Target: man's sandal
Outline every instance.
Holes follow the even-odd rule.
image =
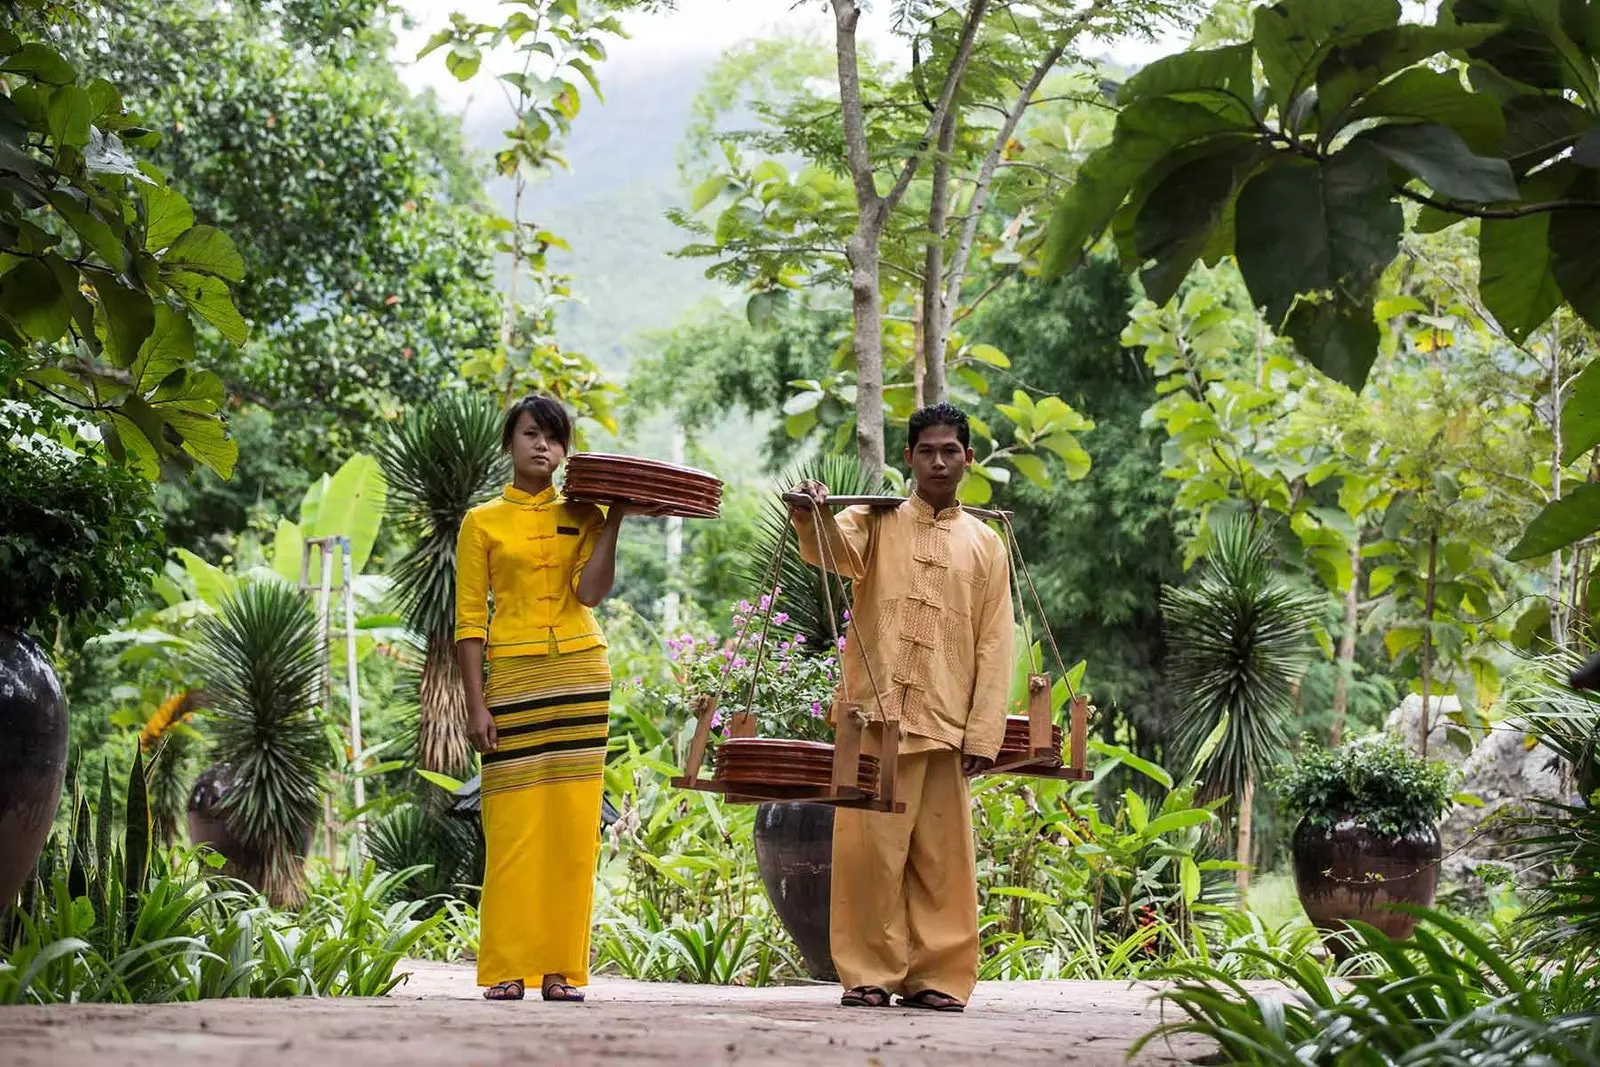
[[[542,988],[542,999],[547,1002],[567,1002],[580,1003],[585,1000],[585,995],[575,987],[562,981],[556,980],[547,980]]]
[[[880,987],[870,986],[857,986],[845,992],[841,999],[841,1005],[845,1007],[859,1007],[880,1008],[889,1006],[891,1002],[890,994]]]
[[[524,999],[525,991],[524,983],[519,979],[496,984],[484,990],[483,996],[486,1000],[497,1001],[519,1001]]]
[[[903,996],[899,1002],[899,1007],[940,1012],[960,1013],[964,1011],[965,1005],[954,998],[932,989],[923,991],[908,997]]]

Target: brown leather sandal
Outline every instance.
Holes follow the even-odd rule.
[[[542,999],[547,1002],[564,1002],[583,1003],[586,995],[575,987],[563,981],[547,979],[542,988]]]
[[[496,984],[484,990],[483,995],[484,999],[494,1001],[519,1001],[524,999],[525,993],[525,987],[521,978]]]
[[[957,1013],[964,1012],[965,1004],[946,994],[931,989],[920,992],[908,997],[902,996],[899,1002],[899,1007],[915,1009]]]
[[[841,1005],[845,1007],[860,1007],[879,1008],[888,1007],[891,1002],[891,997],[887,990],[880,987],[870,986],[857,986],[845,992],[841,999]]]

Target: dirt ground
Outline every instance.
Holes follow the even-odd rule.
[[[834,987],[790,987],[758,990],[598,980],[584,1006],[538,1003],[491,1004],[480,1000],[471,966],[411,962],[408,982],[383,999],[235,1000],[159,1006],[80,1006],[0,1008],[0,1067],[283,1067],[290,1064],[342,1067],[505,1064],[821,1064],[981,1066],[985,1063],[1122,1065],[1131,1042],[1160,1021],[1148,987],[1092,982],[984,983],[964,1016],[902,1010],[841,1010]],[[1192,1040],[1147,1049],[1134,1063],[1180,1065],[1209,1050]]]

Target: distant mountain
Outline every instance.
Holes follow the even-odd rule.
[[[566,151],[570,168],[532,186],[524,213],[569,241],[573,251],[551,257],[558,268],[575,275],[575,290],[582,300],[564,318],[563,343],[590,356],[607,371],[620,376],[626,371],[641,334],[670,327],[697,306],[727,290],[704,277],[704,264],[669,258],[669,252],[685,243],[685,235],[665,219],[664,211],[687,200],[677,169],[677,153],[693,100],[715,58],[687,55],[681,64],[667,63],[648,71],[609,65],[600,69],[605,104],[587,98]],[[469,139],[487,152],[499,148],[509,112],[486,101],[468,108],[464,123]],[[496,181],[491,188],[500,211],[511,214],[511,183]]]

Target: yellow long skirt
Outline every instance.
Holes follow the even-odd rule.
[[[486,698],[497,725],[498,748],[483,759],[482,823],[487,849],[480,913],[478,984],[487,986],[517,979],[536,989],[545,974],[561,974],[575,987],[588,984],[593,887],[598,856],[610,674],[605,647],[569,653],[491,660]]]

